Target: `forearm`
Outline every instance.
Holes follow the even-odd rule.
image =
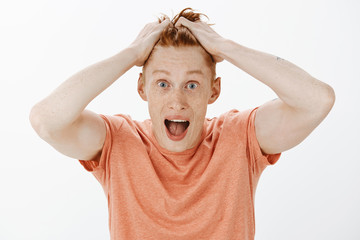
[[[46,129],[48,132],[59,130],[74,122],[89,103],[134,65],[136,59],[134,52],[131,48],[128,48],[109,58],[85,68],[68,79],[57,88],[48,96],[34,106],[31,112],[31,116],[37,119],[36,121],[41,123]]]
[[[302,69],[287,61],[272,55],[244,47],[230,40],[226,40],[218,56],[220,56],[233,64],[268,86],[278,95],[281,100],[289,106],[295,109],[299,109],[312,110],[316,108],[318,104],[322,104],[329,99],[329,95],[333,94],[332,88],[328,85],[314,78]]]

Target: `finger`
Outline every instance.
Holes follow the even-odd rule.
[[[152,31],[156,36],[157,40],[158,39],[165,28],[169,25],[170,21],[168,20],[164,20],[163,22],[159,23],[158,24]]]
[[[163,28],[169,24],[169,20],[167,19],[166,19],[160,23],[157,21],[151,22],[146,24],[144,28],[145,29]]]
[[[149,35],[150,34],[154,33],[156,34],[160,34],[163,30],[169,23],[169,20],[164,20],[164,21],[160,23],[158,22],[153,22],[146,24],[146,25],[142,31],[140,35],[140,36],[144,37]]]
[[[216,63],[221,62],[225,59],[222,58],[217,56],[213,56],[213,58]]]
[[[191,27],[192,22],[183,17],[180,17],[177,22],[176,21],[175,27],[179,27],[183,26],[189,28]]]
[[[170,20],[166,19],[160,23],[157,23],[157,24],[154,30],[157,31],[159,31],[160,32],[170,24]]]
[[[162,22],[161,22],[160,26],[161,24],[162,28],[164,28],[170,24],[170,20],[168,18],[166,19]]]

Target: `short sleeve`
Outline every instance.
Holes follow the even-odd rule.
[[[249,115],[248,120],[247,134],[248,140],[248,145],[250,157],[253,158],[254,166],[254,171],[258,173],[261,173],[264,168],[269,165],[274,165],[279,159],[281,155],[281,153],[273,154],[265,154],[263,153],[256,137],[255,120],[255,118],[258,107],[252,110]]]
[[[81,160],[79,159],[80,164],[88,171],[93,173],[97,179],[101,182],[103,182],[105,176],[106,168],[107,164],[108,166],[108,160],[111,152],[113,139],[113,133],[112,129],[113,127],[110,120],[112,116],[107,116],[100,114],[99,113],[100,116],[104,121],[106,129],[106,136],[102,150],[99,154],[92,159],[90,160]]]

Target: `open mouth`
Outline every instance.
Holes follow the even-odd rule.
[[[172,140],[178,141],[184,138],[186,134],[188,128],[190,124],[190,122],[186,120],[180,120],[175,119],[171,120],[165,119],[164,123],[166,127],[168,137]]]

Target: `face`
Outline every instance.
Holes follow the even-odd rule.
[[[218,97],[220,93],[220,78],[212,79],[211,71],[206,62],[206,51],[199,46],[189,47],[161,47],[157,46],[147,64],[144,72],[145,78],[141,73],[138,82],[138,91],[143,100],[147,101],[149,112],[152,122],[153,133],[160,145],[170,151],[177,152],[181,152],[196,146],[200,142],[207,108],[207,105],[213,103]],[[212,85],[210,81],[214,81]]]

